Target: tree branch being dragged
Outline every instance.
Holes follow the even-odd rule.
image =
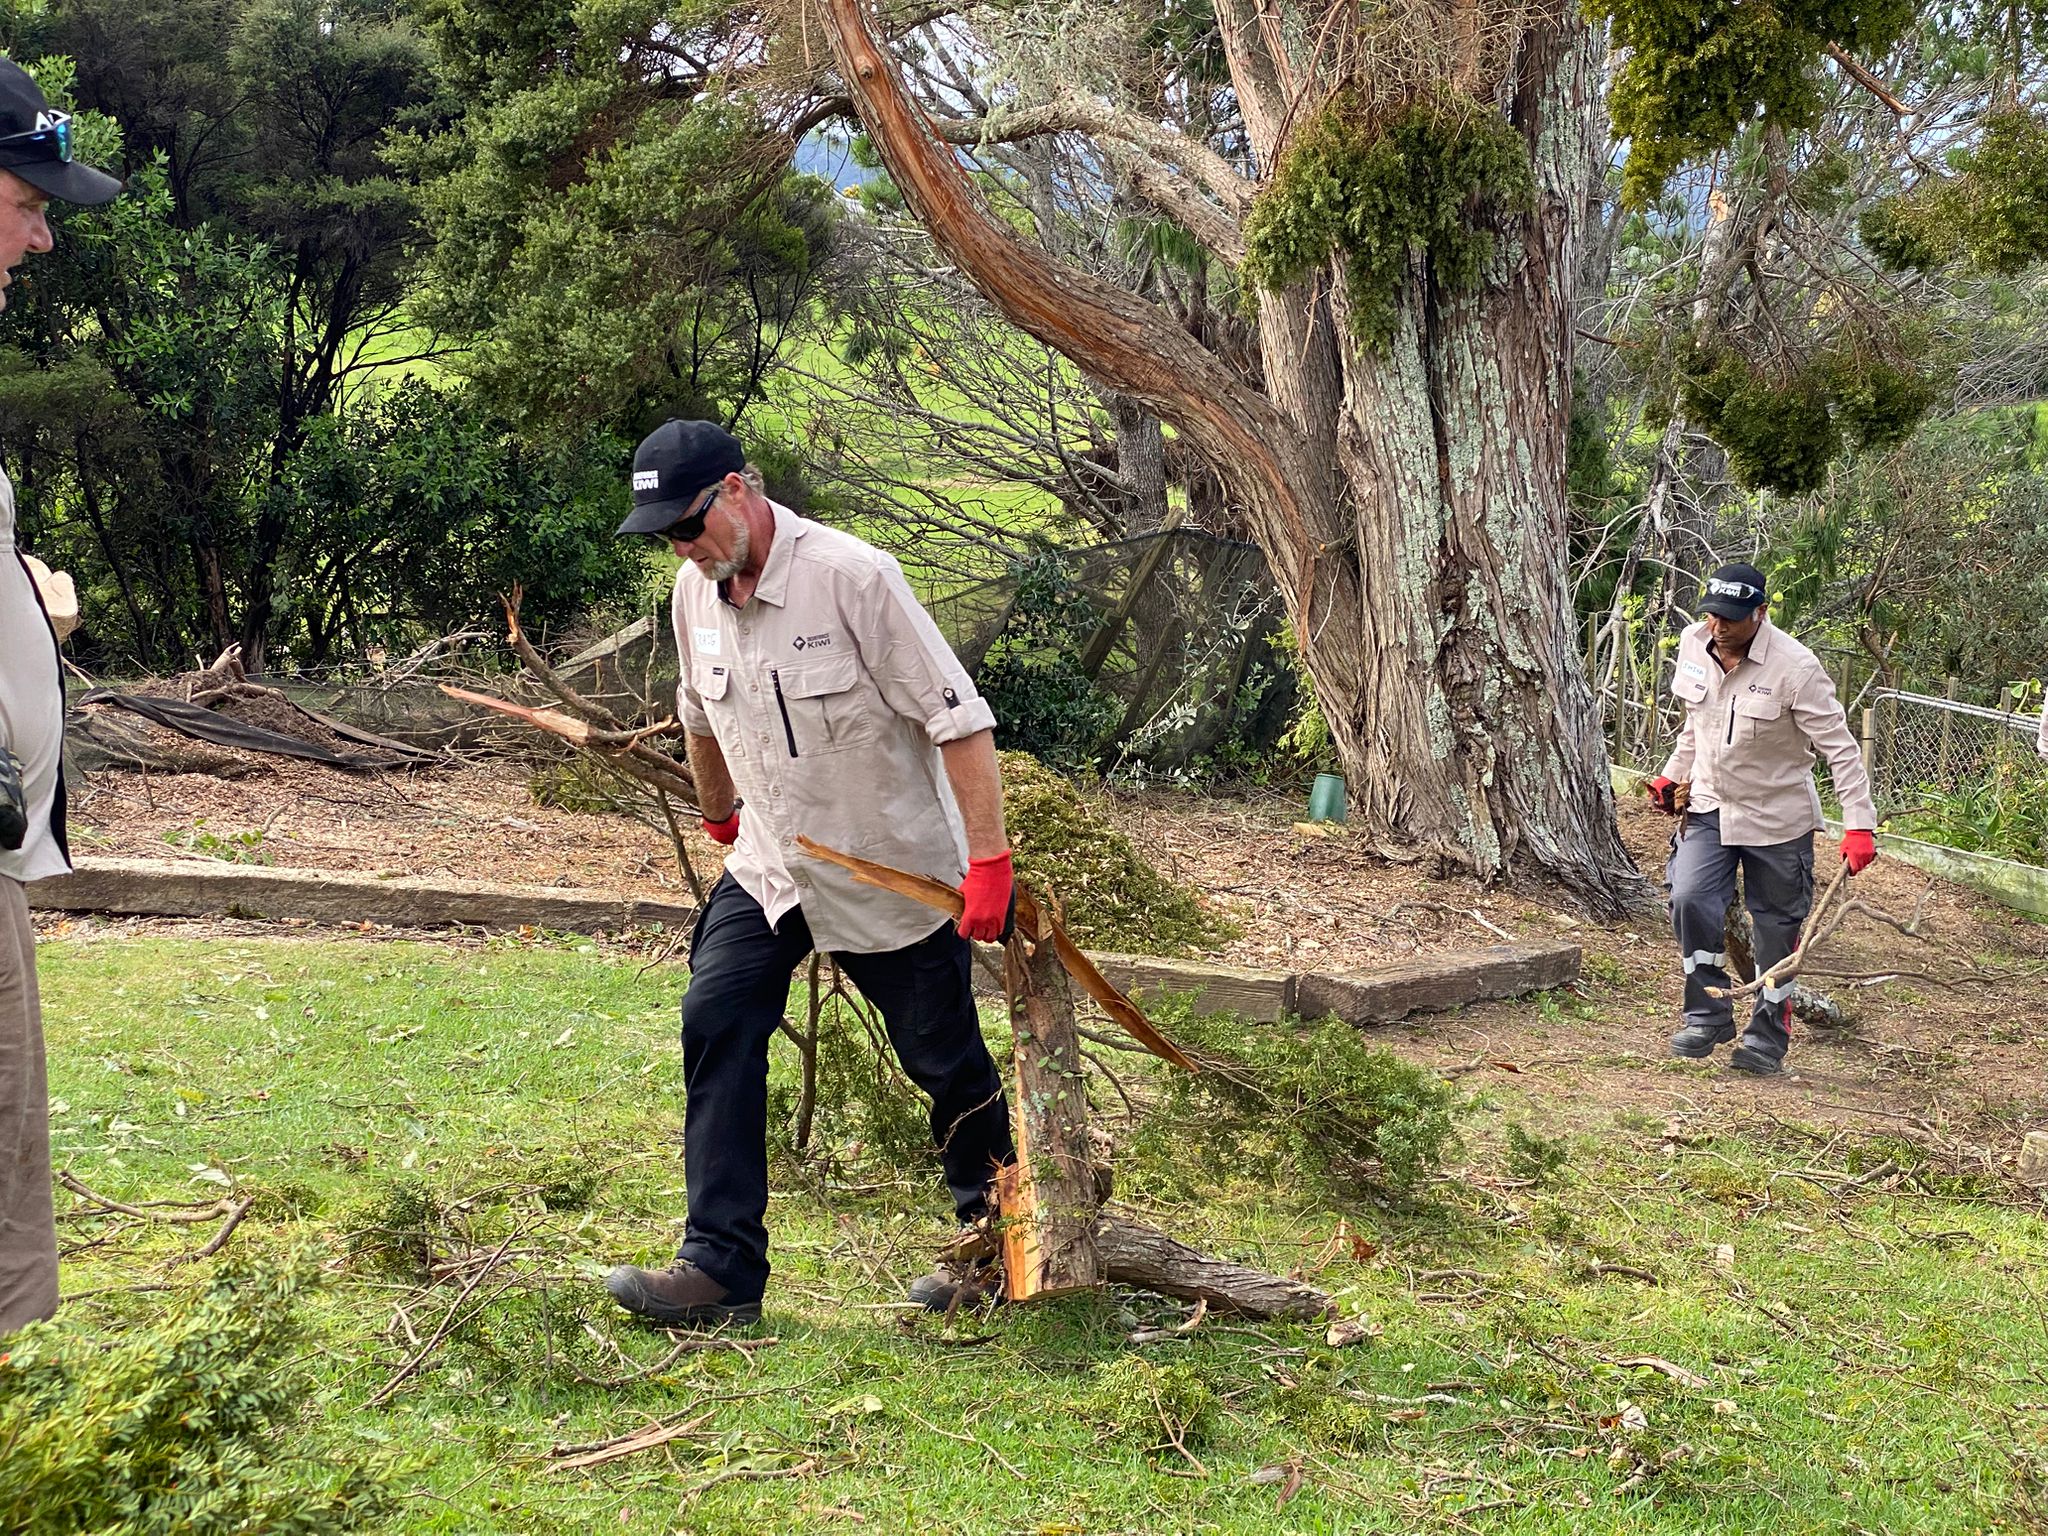
[[[671,833],[680,866],[696,900],[702,904],[705,892],[690,860],[670,799],[677,796],[686,812],[698,815],[693,775],[686,761],[659,750],[649,739],[675,732],[678,723],[671,717],[647,726],[631,727],[602,703],[589,699],[567,684],[525,636],[518,617],[523,590],[516,585],[509,596],[502,596],[508,628],[508,644],[534,678],[562,703],[563,709],[533,707],[444,683],[439,688],[449,697],[514,718],[589,754],[606,768],[651,790]]]
[[[1207,1256],[1155,1229],[1102,1211],[1109,1192],[1102,1133],[1091,1125],[1075,1012],[1074,983],[1147,1049],[1181,1070],[1198,1071],[1196,1063],[1102,975],[1066,934],[1047,902],[1018,886],[1015,928],[1005,946],[1005,980],[1014,1031],[1012,1117],[1017,1160],[997,1174],[998,1220],[981,1251],[1001,1254],[1007,1300],[1020,1302],[1121,1283],[1256,1318],[1320,1318],[1332,1312],[1332,1298],[1312,1286]],[[939,880],[857,858],[799,836],[804,853],[847,869],[858,881],[916,900],[957,918],[963,905],[960,893]]]

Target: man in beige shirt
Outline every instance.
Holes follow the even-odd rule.
[[[17,549],[13,487],[0,473],[0,1335],[53,1314],[58,1303],[58,1261],[52,1201],[45,1057],[31,920],[23,884],[68,870],[62,771],[64,698],[58,634],[77,621],[70,581]],[[119,180],[71,160],[70,118],[49,104],[25,70],[0,58],[0,309],[12,271],[29,255],[53,248],[45,210],[53,198],[85,205],[105,204],[122,189]]]
[[[880,1013],[907,1074],[932,1100],[931,1129],[959,1219],[984,1216],[994,1171],[1013,1157],[1003,1085],[981,1036],[970,984],[971,940],[999,938],[1014,896],[990,710],[887,554],[770,501],[736,440],[709,421],[669,421],[642,442],[634,463],[635,508],[620,530],[664,538],[681,558],[671,612],[682,669],[677,699],[706,832],[734,849],[696,925],[683,1016],[687,1226],[675,1264],[660,1271],[620,1265],[606,1282],[620,1306],[669,1326],[757,1320],[767,1277],[766,1085],[769,1042],[782,1018],[793,968],[811,950],[829,952]],[[959,885],[966,909],[957,926],[911,900],[858,885],[841,868],[803,856],[797,836]],[[916,1282],[911,1297],[939,1309],[981,1297],[980,1286],[944,1271]]]
[[[1853,875],[1874,861],[1876,816],[1864,763],[1829,675],[1809,649],[1769,623],[1764,576],[1752,565],[1734,563],[1714,572],[1701,603],[1703,618],[1681,636],[1671,690],[1687,712],[1675,749],[1647,790],[1654,806],[1673,814],[1678,784],[1689,780],[1689,797],[1667,871],[1672,919],[1685,971],[1684,1021],[1670,1043],[1678,1057],[1703,1058],[1737,1035],[1730,1001],[1709,996],[1709,989],[1730,987],[1724,928],[1739,866],[1755,934],[1755,961],[1762,972],[1792,953],[1812,902],[1814,833],[1824,824],[1812,772],[1817,754],[1826,758],[1843,814],[1842,858]],[[1756,1000],[1730,1064],[1755,1076],[1779,1074],[1789,1043],[1793,984],[1765,988]]]

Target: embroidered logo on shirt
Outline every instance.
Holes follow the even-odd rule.
[[[793,648],[800,651],[810,648],[822,648],[831,646],[833,642],[833,635],[828,632],[809,636],[799,635],[792,640]]]
[[[693,627],[693,649],[700,654],[709,655],[718,655],[722,653],[721,631],[716,627]]]
[[[1773,696],[1773,687],[1757,683],[1751,683],[1748,687],[1748,693],[1766,696]]]

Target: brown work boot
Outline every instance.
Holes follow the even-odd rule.
[[[617,1266],[606,1276],[605,1287],[615,1302],[624,1309],[665,1327],[707,1327],[758,1322],[761,1311],[760,1301],[730,1301],[727,1288],[693,1264],[680,1260],[666,1270],[650,1270],[628,1265]]]

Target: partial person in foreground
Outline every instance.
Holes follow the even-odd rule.
[[[1003,1083],[982,1038],[970,983],[971,939],[993,941],[1005,932],[1014,894],[991,712],[888,554],[770,501],[737,440],[712,422],[671,420],[642,441],[634,461],[634,508],[619,532],[660,537],[680,558],[671,612],[681,666],[678,705],[706,832],[733,850],[696,923],[683,1014],[687,1224],[675,1263],[661,1271],[621,1265],[608,1275],[607,1290],[623,1308],[668,1326],[757,1320],[768,1276],[767,1088],[769,1043],[782,1018],[793,968],[812,950],[829,953],[880,1012],[905,1072],[931,1100],[931,1128],[958,1219],[973,1223],[987,1212],[993,1175],[1013,1154]],[[966,906],[957,926],[909,899],[857,885],[841,868],[803,856],[797,835],[959,886]],[[942,1270],[914,1284],[911,1297],[941,1310],[982,1294],[976,1277]]]
[[[1815,834],[1824,824],[1813,772],[1817,754],[1826,760],[1845,826],[1839,854],[1852,876],[1875,860],[1876,816],[1866,768],[1829,675],[1812,651],[1769,622],[1765,576],[1750,564],[1731,564],[1714,571],[1700,606],[1703,617],[1681,636],[1671,690],[1687,711],[1675,748],[1647,789],[1653,806],[1680,817],[1667,870],[1672,920],[1685,976],[1683,1021],[1669,1043],[1674,1057],[1704,1058],[1739,1034],[1731,1001],[1709,993],[1731,987],[1724,925],[1739,869],[1755,933],[1754,958],[1760,975],[1793,952],[1813,899]],[[1781,1073],[1790,1042],[1793,983],[1763,988],[1749,1010],[1730,1062],[1739,1071],[1765,1076]]]
[[[0,1335],[53,1315],[58,1304],[58,1267],[51,1184],[46,1073],[32,927],[24,884],[69,870],[61,764],[64,709],[60,636],[78,621],[70,581],[18,549],[12,482],[0,471],[0,1143],[8,1152],[0,1162]],[[71,160],[70,117],[50,106],[32,79],[12,61],[0,59],[0,309],[14,270],[29,256],[53,248],[45,210],[52,199],[93,206],[113,199],[123,185],[112,177]]]

